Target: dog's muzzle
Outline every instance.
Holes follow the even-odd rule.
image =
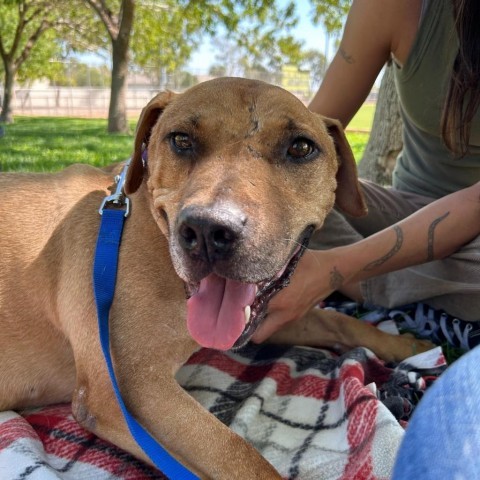
[[[224,224],[217,221],[207,221],[203,218],[194,218],[189,213],[180,217],[178,233],[182,247],[189,257],[199,261],[198,263],[205,268],[204,273],[199,282],[187,284],[187,290],[190,297],[187,302],[187,326],[192,337],[203,347],[224,350],[241,347],[247,343],[266,315],[268,302],[274,295],[288,284],[297,264],[307,245],[314,227],[307,227],[298,239],[283,267],[268,278],[256,283],[248,283],[228,278],[214,272],[215,262],[223,262],[234,254],[237,243],[241,237],[244,221],[232,221],[231,217]]]

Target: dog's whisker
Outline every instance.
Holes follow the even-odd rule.
[[[302,246],[303,244],[297,239],[285,237],[280,240],[282,240],[288,242],[293,245]]]

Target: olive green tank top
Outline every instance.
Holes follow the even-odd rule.
[[[424,9],[417,34],[407,61],[402,68],[395,67],[395,80],[399,96],[404,127],[402,152],[398,156],[397,163],[393,173],[393,186],[398,189],[436,198],[469,186],[480,180],[480,111],[475,115],[470,138],[470,153],[460,159],[455,159],[452,154],[445,146],[441,138],[440,121],[444,102],[454,61],[458,50],[458,39],[454,25],[451,0],[431,0],[424,4]]]

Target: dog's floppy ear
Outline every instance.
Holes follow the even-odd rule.
[[[142,182],[145,168],[142,156],[148,145],[152,129],[164,109],[177,94],[169,91],[157,94],[144,108],[141,114],[137,125],[134,144],[134,150],[128,171],[124,189],[127,194],[134,193],[140,186]]]
[[[337,181],[336,198],[335,202],[337,207],[345,213],[352,216],[359,217],[367,214],[367,207],[360,187],[355,159],[341,124],[339,121],[324,117],[323,119],[330,135],[334,141],[337,157],[339,165],[336,177]]]

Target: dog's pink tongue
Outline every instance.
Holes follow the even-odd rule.
[[[255,285],[235,281],[222,278],[214,274],[210,274],[201,281],[199,289],[187,302],[187,326],[192,337],[203,347],[226,350],[231,348],[244,330],[246,322],[245,317],[245,307],[252,304],[255,298]]]

